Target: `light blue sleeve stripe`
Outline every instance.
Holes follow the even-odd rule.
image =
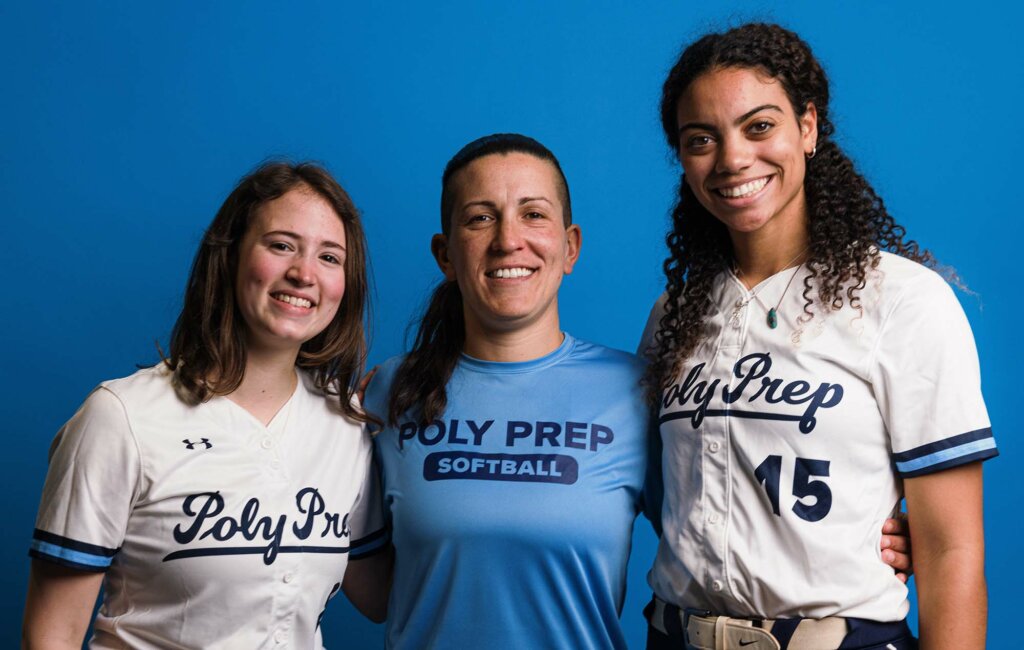
[[[942,463],[952,459],[995,448],[996,444],[993,437],[986,438],[951,448],[938,451],[922,457],[908,461],[896,463],[898,470],[902,473],[906,473]]]
[[[100,568],[110,567],[112,561],[112,557],[105,557],[86,553],[69,549],[50,543],[33,539],[30,547],[40,553],[53,557],[71,561],[82,565]]]

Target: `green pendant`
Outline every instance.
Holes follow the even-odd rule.
[[[777,328],[778,323],[777,313],[775,308],[773,308],[768,311],[767,319],[767,323],[770,328],[773,329]]]

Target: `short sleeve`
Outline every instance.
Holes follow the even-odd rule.
[[[639,343],[636,354],[643,359],[647,359],[647,351],[656,343],[654,338],[659,326],[660,320],[665,312],[665,306],[667,299],[667,294],[663,294],[656,302],[652,308],[650,313]]]
[[[350,543],[349,558],[355,560],[370,556],[386,546],[390,538],[383,511],[379,467],[374,454],[367,470],[363,485],[349,516]]]
[[[664,484],[662,466],[662,440],[659,434],[658,415],[657,409],[653,408],[651,413],[648,428],[648,462],[642,494],[641,509],[644,515],[651,523],[658,536],[662,534],[661,518],[664,499]],[[642,359],[647,359],[647,352],[654,344],[654,338],[665,310],[667,294],[663,294],[653,305],[639,343],[636,354]]]
[[[102,387],[93,392],[78,411],[58,433],[51,447],[48,470],[29,553],[32,557],[87,571],[106,571],[122,543],[139,482],[140,468],[139,456],[124,407],[113,393]]]
[[[998,455],[982,393],[978,357],[969,323],[951,288],[936,274],[929,271],[926,275],[916,278],[904,289],[883,325],[870,372],[880,410],[889,432],[894,463],[899,474],[905,478],[926,474],[972,462],[985,460]]]

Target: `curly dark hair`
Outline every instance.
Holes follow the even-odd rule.
[[[880,197],[832,138],[834,127],[829,118],[829,83],[825,72],[807,44],[798,35],[775,24],[749,23],[721,33],[707,34],[684,49],[664,83],[660,109],[662,125],[669,145],[678,156],[679,148],[677,109],[680,98],[695,79],[710,71],[727,68],[751,69],[780,81],[798,118],[813,104],[817,112],[817,154],[807,160],[804,187],[807,200],[808,246],[806,263],[810,272],[804,281],[804,322],[812,318],[815,300],[823,309],[838,310],[848,303],[857,310],[861,308],[859,295],[866,283],[867,273],[878,265],[882,249],[934,268],[933,255],[905,237],[905,231],[888,213]],[[678,199],[672,213],[672,231],[665,237],[670,253],[662,266],[667,280],[665,311],[658,324],[653,344],[646,352],[650,362],[645,380],[652,401],[680,373],[681,365],[706,335],[706,322],[712,308],[710,291],[715,278],[733,264],[732,244],[726,227],[699,202],[682,174],[679,182]]]

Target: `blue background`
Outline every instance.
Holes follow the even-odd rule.
[[[364,213],[376,279],[373,362],[402,351],[406,325],[439,276],[429,255],[429,237],[436,231],[440,173],[446,160],[465,142],[492,131],[517,131],[536,136],[558,154],[571,183],[575,214],[584,231],[583,259],[562,289],[563,327],[578,337],[632,350],[661,284],[662,243],[678,172],[659,133],[657,102],[663,78],[683,43],[705,31],[752,19],[776,20],[804,35],[824,63],[833,81],[833,111],[842,142],[912,236],[958,270],[973,293],[960,295],[978,340],[985,391],[1002,456],[986,466],[986,525],[991,647],[1008,647],[1018,611],[1021,481],[1015,477],[1021,446],[1012,412],[1019,400],[1021,355],[1014,335],[1020,323],[1021,107],[1020,5],[871,3],[717,3],[523,2],[484,7],[471,2],[433,2],[402,9],[393,4],[174,3],[0,3],[0,197],[6,238],[3,391],[4,568],[0,598],[0,646],[16,644],[28,568],[27,549],[51,437],[96,383],[157,360],[154,341],[166,341],[200,233],[240,175],[271,154],[323,161],[337,175]],[[623,621],[633,644],[642,648],[646,569],[653,556],[654,534],[639,522]],[[325,621],[328,647],[379,647],[383,629],[364,622],[343,602],[333,603]]]

